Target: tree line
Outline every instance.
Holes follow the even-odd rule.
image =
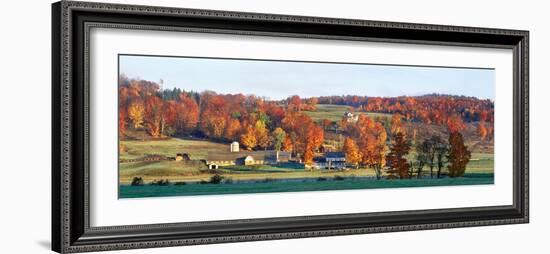
[[[388,113],[393,114],[398,113],[404,116],[408,120],[414,120],[426,123],[445,124],[448,117],[457,114],[466,122],[494,122],[494,103],[487,99],[481,100],[474,97],[431,94],[429,95],[417,96],[413,97],[409,96],[389,97],[374,97],[350,95],[342,96],[322,96],[317,98],[318,103],[323,104],[345,105],[352,106],[359,111],[371,112]]]

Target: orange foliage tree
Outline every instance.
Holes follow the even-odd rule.
[[[295,96],[291,96],[287,101],[287,110],[289,111],[298,112],[301,110],[302,106],[301,104],[302,104],[300,97],[297,95],[293,95]]]
[[[239,120],[235,119],[230,119],[227,123],[227,125],[225,129],[224,137],[229,140],[237,140],[241,131],[242,126],[241,125]]]
[[[373,120],[366,115],[360,114],[356,123],[347,123],[345,128],[348,133],[357,143],[361,157],[360,163],[374,169],[378,179],[380,179],[382,174],[382,168],[385,166],[386,162],[385,154],[387,150],[386,139],[387,141],[387,134],[385,129],[381,123]]]
[[[214,95],[212,96],[205,96],[205,102],[203,105],[201,117],[200,122],[200,126],[202,131],[207,137],[216,138],[221,138],[223,134],[226,127],[227,120],[228,114],[225,110],[226,108],[225,98],[220,95]]]
[[[343,150],[345,154],[346,162],[347,163],[354,165],[357,167],[359,163],[361,160],[361,154],[357,145],[354,140],[348,137],[347,137],[344,142]]]
[[[149,96],[145,101],[145,125],[146,123],[148,133],[153,137],[159,137],[163,135],[164,122],[163,113],[163,100],[156,96]]]
[[[282,144],[282,150],[288,152],[292,152],[293,150],[293,143],[290,136],[288,135],[287,134]]]
[[[465,124],[461,117],[460,117],[456,114],[447,119],[447,128],[449,132],[450,133],[459,132],[465,129]]]
[[[481,123],[478,123],[477,131],[482,141],[484,141],[485,140],[488,133],[488,131],[483,122],[479,122]]]
[[[324,130],[312,121],[311,117],[299,112],[289,112],[282,121],[283,128],[291,137],[293,152],[300,155],[306,162],[310,164],[313,162],[313,157],[316,150],[322,145],[324,138]]]
[[[246,147],[247,150],[252,150],[255,146],[256,148],[257,142],[255,133],[255,129],[251,126],[247,126],[244,133],[241,135],[240,140],[242,145]]]
[[[398,133],[400,133],[404,136],[406,136],[406,130],[402,121],[403,116],[401,114],[397,113],[392,115],[391,123],[391,127],[390,131],[392,136]]]
[[[196,101],[183,93],[179,95],[179,102],[177,106],[176,129],[178,133],[188,133],[192,131],[197,127],[199,119],[199,107]]]

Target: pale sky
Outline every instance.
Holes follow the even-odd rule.
[[[452,68],[361,64],[323,63],[229,59],[119,55],[119,73],[132,78],[138,78],[157,82],[162,79],[166,90],[176,87],[184,90],[200,92],[210,90],[222,94],[252,94],[269,98],[275,100],[284,99],[292,95],[298,95],[303,98],[316,96],[349,95],[390,97],[406,95],[413,96],[433,93],[472,96],[482,99],[495,99],[495,69]]]

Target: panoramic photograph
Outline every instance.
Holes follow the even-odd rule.
[[[495,78],[494,69],[453,67],[389,65],[361,63],[342,63],[136,55],[119,55],[118,104],[118,164],[119,198],[131,198],[285,192],[425,187],[434,186],[458,186],[494,184],[494,124]]]

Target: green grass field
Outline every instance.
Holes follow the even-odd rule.
[[[353,179],[335,180],[328,179],[324,180],[302,181],[276,181],[264,182],[221,184],[196,184],[157,186],[152,185],[138,186],[134,186],[124,185],[120,186],[119,198],[136,198],[151,197],[205,195],[224,194],[258,193],[281,192],[315,191],[338,190],[387,188],[419,187],[440,186],[474,185],[487,184],[494,184],[494,179],[492,174],[476,174],[476,177],[471,177],[431,179],[379,180],[354,178]]]
[[[324,119],[327,119],[332,121],[337,122],[341,121],[343,116],[345,112],[350,112],[352,107],[343,105],[339,105],[317,104],[317,111],[303,111],[303,113],[311,117],[313,121],[318,122]],[[370,112],[361,112],[358,114],[365,114],[373,118],[380,117],[391,118],[391,114],[378,113]]]
[[[213,173],[212,171],[208,171],[205,165],[198,161],[194,162],[172,161],[167,160],[163,161],[148,161],[125,163],[119,163],[119,178],[122,185],[129,184],[134,177],[142,177],[146,183],[156,180],[165,179],[175,182],[177,181],[196,182],[203,180],[209,180]],[[307,170],[302,166],[290,163],[286,165],[226,166],[222,167],[214,172],[236,181],[243,180],[276,179],[293,179],[326,177],[330,178],[339,175],[345,177],[357,176],[355,177],[375,176],[374,169],[350,169],[345,171]],[[172,157],[177,153],[189,153],[193,159],[204,159],[207,152],[226,151],[228,145],[200,140],[187,140],[176,138],[165,140],[131,141],[120,141],[125,147],[125,151],[120,152],[120,159],[138,159],[150,155],[160,155]],[[466,173],[493,173],[493,154],[473,153],[472,158],[467,168]],[[423,173],[430,171],[426,166]]]
[[[145,141],[133,140],[124,140],[119,143],[124,147],[126,151],[120,153],[120,159],[137,159],[150,154],[168,156],[174,156],[178,153],[183,153],[181,152],[190,153],[194,158],[192,159],[204,159],[208,152],[227,151],[230,147],[225,144],[221,144],[207,141],[197,140],[191,140],[175,138],[169,138],[171,139],[159,140],[149,140]]]

